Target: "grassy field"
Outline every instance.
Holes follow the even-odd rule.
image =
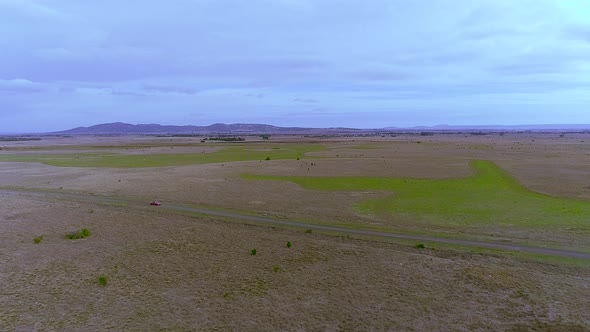
[[[586,227],[590,226],[590,203],[586,201],[554,197],[529,191],[507,173],[491,162],[479,160],[471,163],[476,175],[465,178],[439,180],[373,177],[310,177],[288,176],[242,175],[246,179],[291,181],[307,189],[316,190],[364,191],[368,190],[385,191],[392,191],[393,194],[383,198],[362,202],[357,207],[362,211],[369,214],[392,215],[404,218],[410,218],[417,223],[423,223],[447,225],[463,225],[478,224],[482,225],[503,224],[526,227],[546,227],[551,226]]]
[[[102,153],[98,152],[90,153],[44,154],[6,154],[0,155],[0,162],[32,162],[61,167],[95,167],[128,168],[160,167],[242,161],[263,160],[274,160],[303,158],[306,153],[325,150],[322,146],[317,144],[275,144],[273,145],[243,145],[228,147],[218,151],[204,153],[160,154],[134,154]]]
[[[266,218],[348,228],[590,252],[590,181],[590,146],[588,136],[560,137],[556,134],[508,134],[483,136],[450,135],[323,139],[290,136],[240,143],[201,143],[197,140],[144,137],[88,137],[48,138],[41,141],[4,143],[0,155],[0,187],[13,190],[1,192],[0,219],[0,331],[61,330],[144,330],[335,331],[589,331],[590,323],[589,262],[581,259],[441,243],[434,240],[394,239],[301,228],[167,209],[175,205],[241,213]],[[90,236],[73,240],[66,236],[88,228]],[[147,205],[153,199],[162,201],[162,208]]]

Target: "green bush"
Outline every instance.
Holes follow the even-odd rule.
[[[257,254],[257,250],[255,249],[251,249],[250,252],[251,255],[256,255]]]
[[[312,233],[312,229],[307,229],[306,228],[305,233],[310,234]]]
[[[271,160],[271,159],[268,155],[265,160]]]
[[[292,243],[288,241],[286,245],[287,245],[287,248],[291,248],[292,247]]]
[[[282,268],[280,266],[276,265],[274,266],[273,267],[273,272],[276,272],[274,273],[282,271]]]
[[[418,244],[417,243],[415,247],[419,249],[424,249],[425,247],[425,245],[421,243]]]
[[[106,276],[102,275],[98,277],[98,281],[99,285],[104,286],[106,286],[108,282],[108,280]]]
[[[82,239],[90,236],[90,232],[88,229],[84,228],[79,231],[67,233],[66,236],[67,239]]]
[[[33,241],[35,244],[39,244],[43,239],[43,238],[42,234],[41,236],[35,237],[33,240]]]

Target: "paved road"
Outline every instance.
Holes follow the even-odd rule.
[[[161,207],[152,207],[169,211],[180,211],[197,213],[205,215],[216,216],[272,225],[288,226],[323,231],[327,231],[348,234],[372,236],[384,238],[404,239],[428,242],[434,242],[502,250],[517,251],[540,254],[573,258],[590,260],[590,253],[560,249],[556,249],[503,243],[466,240],[420,235],[354,229],[332,226],[312,224],[236,213],[230,212],[191,207],[179,205],[163,203]],[[68,198],[77,201],[82,201],[98,203],[120,204],[125,203],[129,207],[146,207],[147,202],[140,202],[136,200],[128,199],[117,199],[109,197],[96,195],[64,193],[55,191],[47,191],[23,189],[0,189],[0,194],[21,194],[25,193],[32,194]]]

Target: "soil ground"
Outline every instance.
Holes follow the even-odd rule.
[[[472,175],[470,160],[491,160],[530,190],[562,198],[590,201],[590,134],[506,134],[499,136],[452,135],[343,138],[272,137],[270,143],[249,139],[244,143],[200,143],[200,139],[181,139],[138,137],[86,137],[52,138],[27,142],[4,142],[0,156],[0,187],[25,188],[31,191],[1,195],[0,221],[0,330],[283,330],[550,331],[589,331],[590,323],[590,269],[585,262],[475,251],[427,243],[425,249],[415,248],[415,243],[359,239],[254,225],[202,216],[179,215],[163,209],[68,200],[34,192],[46,190],[148,200],[159,199],[165,204],[180,203],[302,221],[415,232],[469,239],[530,243],[590,252],[590,224],[582,224],[574,229],[505,228],[495,224],[416,229],[397,218],[363,214],[354,205],[391,194],[380,191],[334,191],[308,190],[292,182],[243,180],[242,174],[286,176],[363,176],[432,179],[462,178]],[[2,162],[2,156],[92,153],[147,154],[216,152],[228,146],[258,147],[281,144],[320,144],[325,150],[306,153],[301,159],[257,160],[146,168],[60,167],[31,162]],[[64,234],[83,228],[91,230],[88,238],[68,241]],[[99,276],[107,277],[107,285],[98,283]],[[35,245],[33,238],[43,235],[41,242]]]

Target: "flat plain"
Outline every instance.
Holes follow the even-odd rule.
[[[583,331],[590,330],[590,261],[584,259],[443,243],[354,235],[345,229],[384,232],[517,245],[590,253],[590,133],[498,133],[483,135],[457,134],[401,134],[372,137],[328,137],[272,136],[269,141],[250,136],[243,142],[204,141],[200,138],[167,138],[144,136],[100,137],[44,137],[41,141],[1,142],[0,161],[0,261],[0,330],[262,330]],[[183,211],[166,206],[185,206],[309,224],[341,227],[342,232],[326,232]],[[64,235],[87,228],[91,236],[72,240]],[[148,206],[150,200],[161,200],[161,207]]]

